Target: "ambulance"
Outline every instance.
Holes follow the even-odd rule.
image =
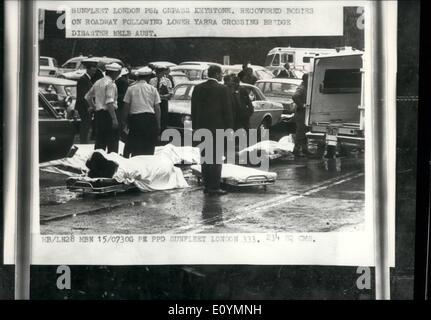
[[[312,58],[308,81],[305,124],[311,128],[307,135],[309,143],[313,142],[325,150],[347,150],[350,146],[357,150],[364,150],[364,94],[363,51],[346,51]]]
[[[301,70],[308,73],[312,58],[326,55],[344,51],[351,51],[355,50],[351,47],[340,47],[331,49],[325,48],[305,48],[283,47],[275,47],[268,52],[265,62],[265,67],[270,70],[273,71],[282,69],[286,63],[289,63],[291,69]]]

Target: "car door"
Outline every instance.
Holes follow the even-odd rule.
[[[43,162],[63,158],[67,156],[73,144],[76,130],[75,126],[72,120],[65,119],[58,115],[43,95],[39,93],[38,105],[39,125],[39,162]]]
[[[279,118],[281,116],[282,110],[272,110],[272,103],[266,100],[261,92],[256,87],[252,86],[243,86],[248,91],[250,99],[252,102],[254,109],[254,113],[251,115],[249,124],[251,128],[257,128],[264,122],[270,126],[273,124],[274,111],[278,114],[274,115]]]

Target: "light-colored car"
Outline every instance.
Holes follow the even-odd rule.
[[[189,81],[202,80],[207,79],[208,77],[208,70],[209,66],[207,65],[181,65],[173,67],[170,68],[171,72],[181,72],[185,74],[189,80]]]
[[[209,67],[209,66],[213,65],[217,66],[222,67],[222,65],[218,63],[212,62],[193,61],[192,61],[184,61],[179,64],[180,66],[187,65],[196,65],[205,66]]]
[[[259,80],[263,80],[270,79],[274,78],[274,74],[270,71],[264,67],[256,65],[251,65],[249,66],[253,71],[253,75]],[[233,65],[223,65],[222,67],[223,75],[234,74],[234,75],[238,75],[242,70],[242,65],[240,64],[237,64]]]
[[[43,77],[39,76],[38,79],[38,84],[39,90],[43,93],[45,97],[51,104],[58,114],[62,115],[66,115],[66,111],[74,109],[76,98],[77,82],[72,80],[50,77]]]
[[[156,62],[152,62],[148,63],[148,65],[152,65],[156,67],[170,68],[171,67],[177,66],[177,64],[171,62],[165,61],[154,61]]]
[[[266,97],[272,101],[278,102],[282,104],[284,109],[283,113],[287,118],[291,118],[295,112],[296,106],[292,98],[293,95],[298,87],[302,81],[301,79],[287,78],[272,78],[274,79],[261,80],[257,81],[255,85],[261,90]]]
[[[77,80],[85,74],[86,70],[82,62],[84,60],[88,58],[87,56],[81,56],[72,58],[65,62],[59,70],[61,77],[72,80]],[[92,59],[96,59],[105,64],[116,63],[123,65],[123,62],[119,59],[107,57],[91,57]]]
[[[170,72],[170,74],[169,74],[172,78],[174,82],[174,86],[175,86],[182,83],[190,81],[189,80],[187,76],[187,75],[182,72],[178,71],[173,71],[175,72]]]
[[[250,128],[258,129],[263,127],[268,128],[275,125],[281,121],[281,116],[283,111],[283,107],[281,103],[270,101],[267,99],[258,87],[246,84],[241,84],[242,88],[246,89],[249,93],[250,98],[254,107],[254,112],[250,118]],[[183,83],[175,87],[172,98],[169,103],[169,113],[168,126],[175,129],[183,130],[186,122],[191,123],[191,98],[195,86],[204,81],[190,81],[192,82]]]
[[[58,64],[55,58],[44,56],[40,56],[39,61],[39,76],[53,77],[57,76],[59,71],[58,68]]]

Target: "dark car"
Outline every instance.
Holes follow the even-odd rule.
[[[56,112],[54,108],[39,90],[38,101],[39,131],[39,162],[44,162],[67,157],[70,153],[74,140],[75,133],[77,132],[77,120],[72,120],[66,119]]]

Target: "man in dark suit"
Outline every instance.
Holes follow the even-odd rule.
[[[88,104],[84,97],[91,88],[93,84],[92,79],[97,69],[97,60],[91,59],[93,58],[89,58],[81,62],[86,67],[86,72],[77,82],[77,89],[76,110],[77,110],[81,120],[79,133],[80,137],[80,144],[87,144],[89,139],[89,133],[91,125],[91,115]]]
[[[208,70],[208,75],[209,79],[205,82],[195,86],[192,96],[191,103],[192,126],[194,130],[202,129],[206,129],[210,131],[213,137],[212,146],[213,158],[204,160],[202,164],[202,176],[205,188],[204,192],[209,194],[218,195],[226,194],[226,191],[220,189],[223,152],[217,151],[216,130],[219,129],[225,130],[234,128],[230,94],[229,89],[218,82],[222,80],[222,69],[218,66],[210,66]]]

